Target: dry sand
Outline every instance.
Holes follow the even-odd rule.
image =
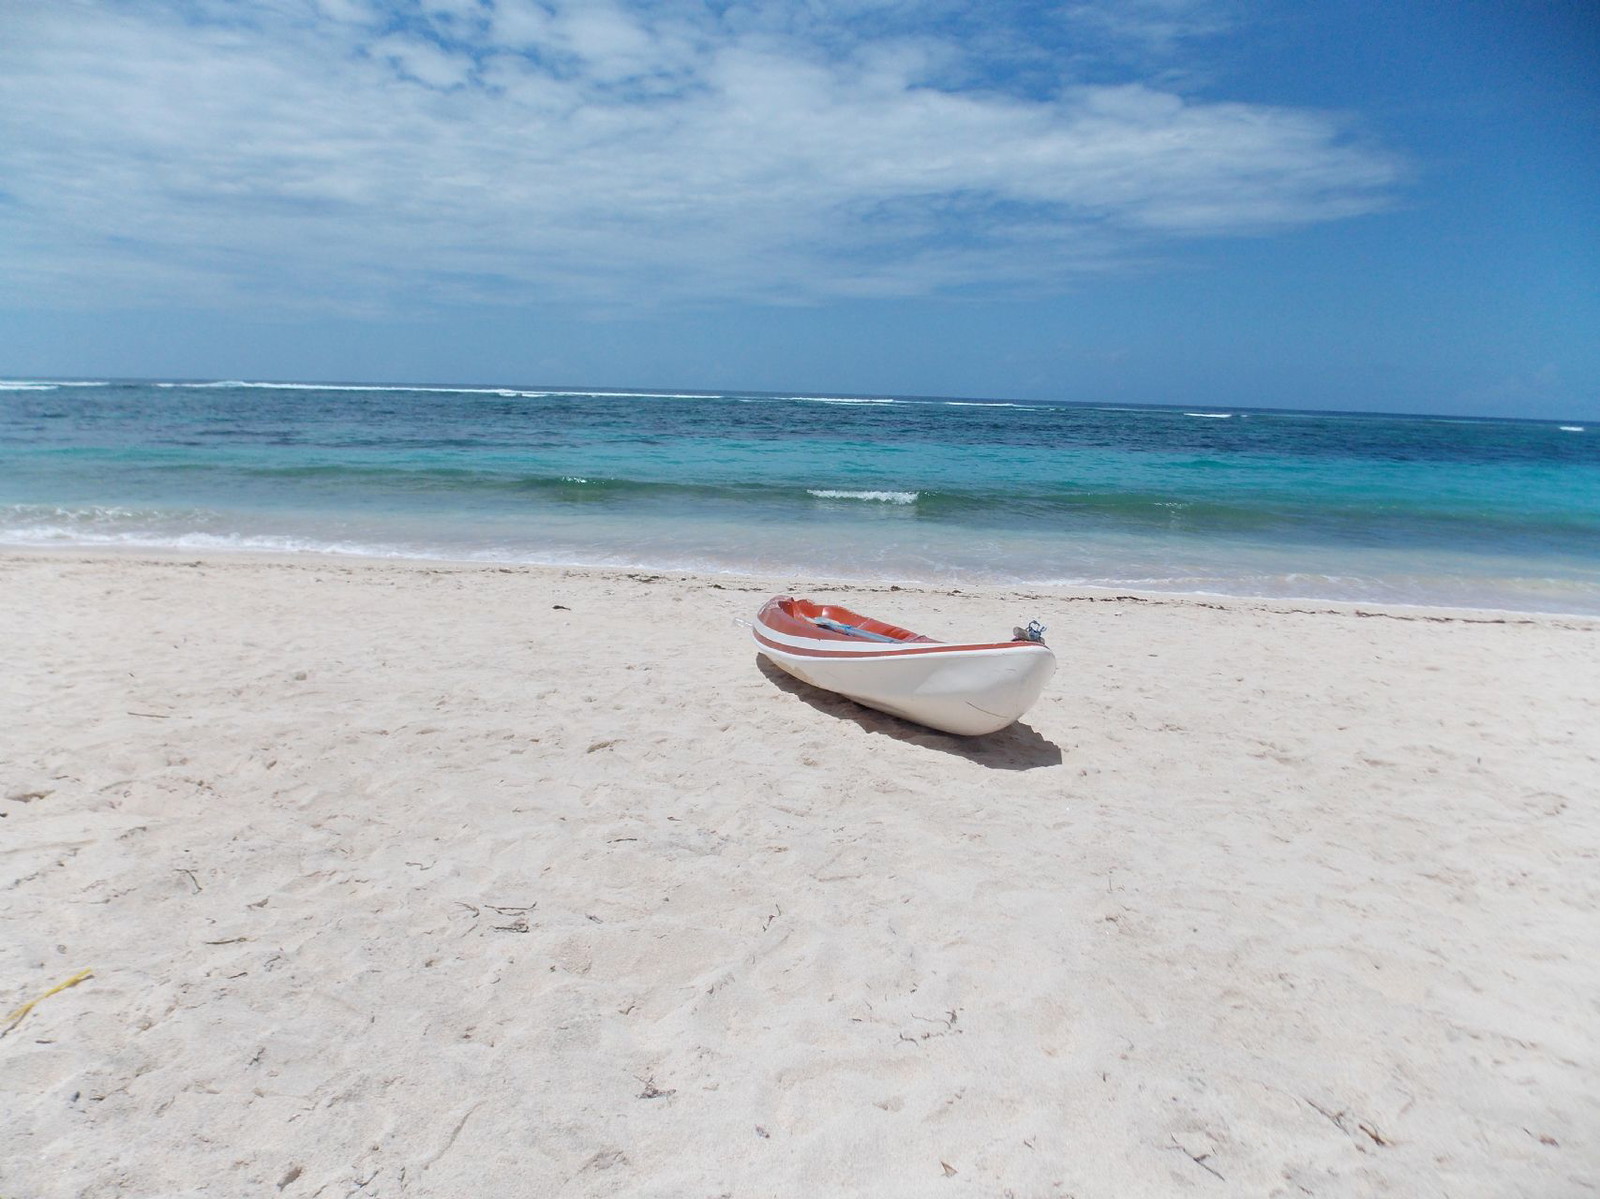
[[[534,569],[13,553],[0,559],[1,1014],[89,968],[93,976],[43,999],[0,1039],[0,1196],[66,1196],[1078,1196],[1594,1196],[1600,1175],[1600,623],[1578,619],[1471,618],[1321,605],[936,591]],[[764,671],[734,621],[778,589],[833,597],[938,637],[979,639],[1041,617],[1062,667],[1025,724],[975,743],[920,730]]]

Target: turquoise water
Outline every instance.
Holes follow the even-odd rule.
[[[1248,595],[1442,604],[1600,614],[1600,429],[1565,424],[1234,409],[1130,408],[884,397],[616,393],[502,389],[86,382],[0,384],[0,544],[157,546],[645,567],[900,581],[1033,583]]]

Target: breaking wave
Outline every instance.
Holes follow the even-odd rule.
[[[820,499],[842,499],[868,501],[905,505],[916,503],[920,494],[915,491],[846,490],[826,489],[807,489],[807,494]]]

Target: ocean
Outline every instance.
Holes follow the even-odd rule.
[[[1449,606],[1600,615],[1600,428],[1571,423],[1223,408],[1132,407],[899,397],[285,384],[18,380],[0,384],[0,545],[158,547],[682,570],[845,581],[1025,585]]]

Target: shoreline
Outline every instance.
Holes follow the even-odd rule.
[[[1038,601],[1191,605],[1252,608],[1284,613],[1376,616],[1406,620],[1442,620],[1469,623],[1553,623],[1565,626],[1600,629],[1600,614],[1374,600],[1327,599],[1311,596],[1274,596],[1068,584],[979,582],[933,582],[909,579],[830,577],[812,572],[781,573],[735,570],[715,571],[657,567],[499,561],[467,558],[390,557],[334,551],[273,551],[269,550],[127,546],[32,546],[0,544],[0,562],[10,559],[145,561],[151,563],[198,562],[219,566],[236,563],[290,567],[338,566],[359,569],[545,574],[624,579],[647,573],[688,585],[780,593],[790,590],[814,590],[840,593],[993,596]]]
[[[1059,669],[1035,708],[1002,733],[968,740],[921,729],[765,670],[738,618],[804,579],[736,581],[651,572],[53,551],[2,554],[0,816],[10,886],[0,889],[0,1011],[37,1003],[0,1035],[0,1175],[17,1194],[366,1195],[1002,1194],[1127,1199],[1187,1192],[1547,1196],[1585,1193],[1600,1177],[1600,804],[1599,622],[942,588],[875,588],[866,609],[942,637],[1044,618]]]

